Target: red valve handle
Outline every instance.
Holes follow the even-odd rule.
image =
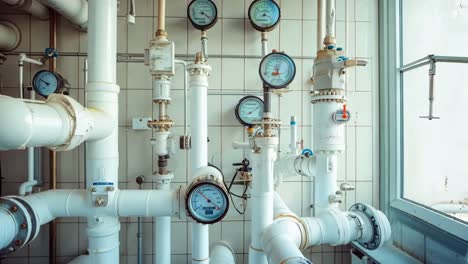
[[[347,119],[348,118],[347,109],[347,105],[345,104],[343,104],[343,110],[342,117],[343,119]]]

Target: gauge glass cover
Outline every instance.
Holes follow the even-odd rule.
[[[258,0],[253,2],[249,8],[249,18],[253,27],[260,31],[270,31],[279,23],[280,19],[280,9],[278,5],[275,1],[271,0]]]
[[[39,94],[44,97],[47,97],[52,94],[56,92],[60,89],[61,82],[58,75],[55,73],[50,71],[44,70],[43,70],[36,73],[33,79],[33,87],[35,91]]]
[[[283,88],[289,85],[294,79],[296,72],[296,67],[294,62],[291,57],[283,53],[277,52],[273,52],[263,58],[260,64],[259,70],[260,76],[262,80],[268,87],[276,89]]]
[[[214,184],[210,183],[203,183],[194,187],[190,192],[188,199],[188,209],[192,218],[201,223],[208,224],[214,223],[220,221],[226,215],[228,208],[228,199],[227,195],[224,191]]]
[[[253,126],[253,122],[262,120],[263,116],[263,111],[264,105],[263,100],[255,96],[246,96],[240,100],[236,108],[236,116],[239,121],[244,125],[249,127]]]
[[[217,19],[217,8],[215,4],[210,0],[193,0],[188,7],[188,16],[190,21],[194,27],[200,30],[206,30],[212,27],[216,23]]]

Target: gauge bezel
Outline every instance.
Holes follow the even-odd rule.
[[[280,89],[284,88],[288,86],[294,81],[297,69],[294,60],[288,55],[283,52],[273,52],[263,57],[259,65],[259,69],[258,69],[260,77],[264,85],[269,88],[276,89]],[[278,55],[283,56],[285,57],[292,62],[293,68],[293,73],[291,79],[286,83],[282,85],[271,85],[273,84],[267,82],[264,77],[262,73],[262,66],[269,58],[273,56],[277,56]]]
[[[249,95],[240,99],[235,109],[235,115],[237,119],[242,125],[250,127],[254,127],[254,124],[249,123],[244,120],[240,117],[239,109],[242,103],[247,100],[251,99],[255,99],[259,100],[262,104],[264,107],[264,101],[260,98],[256,96],[250,95]]]
[[[51,94],[55,93],[60,93],[62,90],[64,86],[64,82],[63,77],[59,74],[55,72],[47,70],[39,70],[34,76],[32,82],[32,86],[36,93],[37,93],[45,98],[47,98],[50,94],[49,94],[47,95],[42,93],[41,88],[40,90],[38,86],[37,88],[36,82],[40,75],[47,73],[51,74],[56,78],[57,82],[57,86],[53,92]]]
[[[248,16],[251,24],[257,31],[264,32],[269,32],[276,28],[276,27],[279,23],[281,19],[281,9],[279,5],[273,0],[254,0],[249,7],[248,12]],[[271,1],[278,9],[279,15],[277,21],[272,25],[268,27],[266,27],[255,24],[251,16],[251,10],[255,4],[262,1]]]
[[[222,183],[211,179],[205,179],[195,182],[190,185],[185,197],[185,205],[188,217],[192,218],[192,219],[198,223],[205,224],[213,224],[222,221],[227,214],[229,210],[230,204],[229,197],[226,189],[222,187]],[[210,221],[207,221],[196,216],[197,214],[191,211],[194,209],[190,206],[191,202],[190,200],[194,191],[200,187],[205,185],[209,185],[213,186],[219,190],[223,195],[226,201],[226,206],[224,211],[221,215]]]
[[[210,2],[214,7],[215,12],[215,16],[214,20],[210,23],[206,25],[202,25],[198,24],[194,21],[192,19],[190,12],[192,5],[201,0],[192,0],[188,6],[187,9],[187,16],[193,27],[197,28],[196,29],[204,31],[209,29],[211,28],[217,23],[218,19],[218,10],[216,5],[213,1],[209,0],[202,0],[205,1]]]

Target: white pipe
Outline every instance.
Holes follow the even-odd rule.
[[[23,100],[0,95],[0,122],[4,128],[0,130],[0,150],[17,149],[28,147],[40,147],[45,146],[59,150],[66,150],[74,148],[87,139],[94,140],[104,137],[112,132],[112,121],[106,113],[90,109],[86,109],[77,103],[73,98],[59,94],[52,94],[45,102],[41,101]]]
[[[273,204],[274,188],[273,165],[276,158],[275,146],[278,144],[278,137],[256,137],[255,142],[260,149],[260,153],[252,153],[253,165],[252,167],[254,175],[252,182],[252,211],[251,234],[251,242],[249,250],[249,263],[267,264],[267,260],[263,248],[261,235],[265,228],[273,222]]]
[[[69,264],[92,264],[91,260],[89,256],[90,255],[81,255],[77,257],[68,263]]]
[[[322,50],[323,48],[323,43],[325,36],[325,12],[326,0],[317,0],[317,15],[318,13],[317,22],[317,50]]]
[[[21,40],[21,34],[17,26],[14,24],[8,21],[3,20],[1,21],[0,22],[0,51],[9,51],[15,49],[19,44]]]
[[[327,154],[319,152],[316,155],[317,177],[315,177],[315,183],[316,187],[313,196],[314,206],[313,210],[315,216],[319,215],[322,212],[327,210],[331,207],[337,207],[339,203],[334,203],[330,202],[330,197],[336,194],[337,190],[337,154]]]
[[[187,135],[188,127],[188,106],[187,108],[188,102],[188,79],[187,64],[185,61],[181,60],[175,60],[174,62],[175,64],[179,64],[183,66],[184,78],[184,135]]]
[[[234,264],[236,263],[235,259],[235,255],[233,250],[227,242],[223,241],[221,241],[214,243],[211,247],[210,259],[210,263],[230,264]]]
[[[164,216],[155,218],[156,221],[154,223],[153,228],[154,234],[153,232],[154,250],[155,253],[153,261],[154,264],[171,264],[171,216]],[[170,191],[170,181],[165,183],[158,184],[157,190],[163,190]]]
[[[55,10],[55,11],[63,16],[73,24],[79,26],[81,29],[86,30],[88,22],[88,0],[38,0],[43,4]],[[89,10],[89,14],[91,14],[92,10]],[[114,7],[117,8],[117,6]]]
[[[166,4],[165,0],[158,0],[158,21],[157,30],[160,31],[165,31],[165,8]]]
[[[8,246],[15,237],[18,231],[17,226],[18,226],[15,219],[11,213],[3,209],[0,209],[0,222],[2,227],[0,229],[0,249],[2,249]]]
[[[207,131],[208,127],[207,118],[207,103],[208,76],[211,70],[211,66],[199,63],[188,65],[188,70],[190,74],[191,104],[190,102],[191,114],[192,144],[191,157],[191,179],[193,180],[198,169],[207,166],[208,162],[208,150],[207,141],[208,135]],[[209,264],[209,230],[208,225],[199,224],[194,222],[192,225],[192,263],[198,263]]]
[[[335,0],[326,0],[326,36],[330,36],[335,37],[335,11]]]
[[[10,6],[14,8],[17,8],[28,13],[41,20],[45,20],[49,19],[49,12],[48,8],[36,0],[3,0],[3,2]]]

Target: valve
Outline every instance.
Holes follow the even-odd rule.
[[[44,56],[47,58],[55,58],[59,56],[58,51],[54,48],[49,48],[51,47],[44,49]]]

